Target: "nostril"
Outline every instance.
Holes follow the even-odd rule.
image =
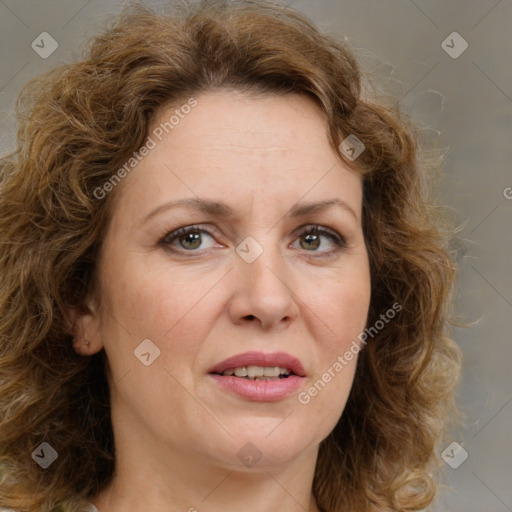
[[[255,318],[255,316],[253,315],[248,315],[245,317],[249,320],[253,321]]]

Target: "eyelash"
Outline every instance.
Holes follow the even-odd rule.
[[[181,236],[191,233],[205,233],[214,239],[216,235],[215,230],[210,230],[198,225],[192,225],[177,229],[165,235],[161,240],[159,244],[163,246],[174,253],[183,254],[199,254],[208,252],[212,249],[196,250],[177,249],[170,245]],[[346,241],[344,237],[336,232],[318,225],[307,225],[297,234],[298,238],[310,235],[324,236],[330,239],[337,247],[328,251],[320,252],[313,257],[327,257],[347,247]],[[304,251],[314,253],[318,251]]]

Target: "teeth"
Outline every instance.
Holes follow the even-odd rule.
[[[247,369],[247,376],[251,378],[258,377],[269,376],[267,377],[279,376],[279,372],[276,376],[275,373],[271,367],[268,375],[263,375],[267,372],[265,372],[265,368],[256,366],[248,366]]]
[[[289,376],[291,372],[288,368],[274,367],[264,367],[251,365],[246,367],[239,367],[232,369],[227,370],[223,372],[223,376],[228,376],[245,377],[251,380],[258,380],[261,378],[277,378],[281,375]]]
[[[236,368],[234,371],[235,376],[240,377],[246,377],[247,375],[247,367],[243,367],[239,368]]]

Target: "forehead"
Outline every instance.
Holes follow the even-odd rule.
[[[306,135],[314,143],[318,144],[327,134],[327,125],[325,115],[317,104],[310,98],[303,94],[291,94],[281,95],[265,93],[243,93],[236,90],[220,89],[202,94],[195,98],[195,106],[188,109],[185,101],[171,105],[161,107],[156,113],[149,127],[149,132],[163,131],[162,136],[172,138],[174,142],[182,147],[198,146],[199,142],[204,150],[209,142],[211,149],[221,150],[227,145],[235,148],[238,143],[246,149],[275,150],[288,149]],[[194,137],[190,139],[192,129]]]
[[[184,197],[198,196],[220,199],[236,207],[259,201],[263,204],[286,202],[288,207],[302,198],[320,200],[341,194],[354,211],[360,210],[361,196],[361,178],[356,172],[347,168],[329,143],[327,122],[323,113],[313,100],[303,95],[251,95],[222,90],[196,96],[194,108],[181,109],[180,104],[162,107],[150,123],[148,133],[156,144],[126,181],[127,191],[133,201],[141,203],[156,203]]]

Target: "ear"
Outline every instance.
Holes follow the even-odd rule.
[[[101,336],[100,323],[100,319],[96,308],[91,301],[79,308],[70,308],[68,316],[70,321],[70,325],[73,336],[73,347],[77,354],[84,356],[90,356],[100,351],[103,347],[103,341]]]

